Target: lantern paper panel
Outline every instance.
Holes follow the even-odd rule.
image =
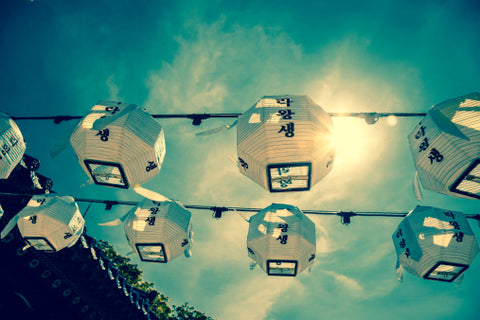
[[[142,261],[159,262],[165,263],[177,257],[183,253],[188,257],[193,244],[192,235],[191,212],[186,209],[180,204],[169,200],[160,202],[144,199],[138,206],[131,210],[126,219],[125,228],[125,233],[130,245],[136,252]]]
[[[71,136],[70,141],[82,167],[96,184],[120,188],[129,188],[145,183],[159,173],[165,154],[165,144],[164,133],[161,125],[146,112],[135,105],[108,101],[100,101],[92,108],[90,113],[81,121]]]
[[[411,151],[419,178],[424,188],[441,193],[456,197],[480,199],[480,93],[473,93],[440,103],[431,108],[425,117],[408,136]]]
[[[271,192],[294,191],[305,191],[329,173],[332,168],[334,158],[333,133],[333,124],[329,115],[307,96],[298,96],[280,95],[278,96],[265,96],[238,118],[237,133],[237,149],[240,172]]]
[[[74,199],[69,196],[59,196],[52,194],[36,195],[28,202],[26,207],[19,212],[19,217],[17,225],[22,236],[25,240],[37,250],[54,252],[73,245],[78,241],[83,231],[85,222]]]
[[[3,113],[0,113],[0,179],[7,179],[12,171],[22,159],[23,156],[26,149],[26,145],[24,141],[22,133],[16,124],[10,117]]]
[[[406,216],[392,235],[399,262],[403,268],[412,274],[426,279],[450,282],[460,280],[459,278],[470,265],[480,250],[474,234],[465,216],[460,212],[425,206],[418,206]]]
[[[295,276],[311,265],[315,257],[316,246],[315,233],[315,224],[296,207],[290,205],[280,204],[273,204],[251,217],[247,239],[247,249],[250,258],[260,265],[263,270],[269,275],[274,276]]]

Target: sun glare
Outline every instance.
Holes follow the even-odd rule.
[[[360,160],[366,158],[367,153],[368,151],[369,143],[373,143],[369,137],[367,126],[364,121],[357,119],[335,119],[334,128],[333,141],[337,156],[337,161],[347,158],[353,160]]]

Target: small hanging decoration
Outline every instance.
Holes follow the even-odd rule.
[[[0,113],[0,179],[7,179],[12,171],[18,164],[22,160],[26,147],[21,131],[13,120],[7,115],[3,113]]]
[[[413,275],[426,279],[450,282],[460,282],[465,271],[470,265],[480,250],[474,234],[465,216],[460,212],[425,206],[418,206],[407,215],[397,228],[392,236],[398,259],[397,268],[404,268]]]
[[[238,163],[240,172],[271,192],[294,191],[305,191],[329,173],[332,168],[335,155],[333,141],[333,124],[330,116],[320,107],[307,96],[299,96],[280,95],[276,96],[265,96],[238,118],[237,133]]]
[[[130,188],[145,183],[159,173],[165,154],[165,142],[163,129],[157,121],[149,114],[135,105],[109,101],[100,101],[92,108],[90,113],[80,122],[69,139],[82,167],[96,184],[120,188]]]
[[[149,199],[145,199],[129,212],[125,220],[125,233],[130,245],[135,251],[142,261],[158,262],[165,263],[177,257],[183,253],[189,258],[191,255],[191,248],[193,244],[193,236],[191,220],[191,212],[186,209],[180,204],[171,200],[159,201],[154,201]]]
[[[69,196],[59,196],[51,193],[42,195],[34,195],[28,203],[8,224],[2,232],[1,237],[5,237],[16,224],[24,240],[31,246],[37,250],[49,252],[55,252],[74,245],[78,240],[83,232],[85,222],[74,199]]]
[[[437,192],[457,197],[480,199],[480,93],[473,93],[440,103],[431,108],[424,119],[419,123],[408,137],[411,151],[418,173],[418,177],[424,188]]]
[[[315,257],[316,248],[315,229],[314,223],[303,213],[296,207],[290,205],[280,204],[272,204],[251,217],[247,239],[247,248],[249,257],[257,263],[269,276],[295,276],[311,265]]]

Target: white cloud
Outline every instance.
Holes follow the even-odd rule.
[[[277,302],[280,297],[286,298],[295,287],[301,286],[294,278],[286,278],[281,280],[274,278],[268,278],[263,274],[263,278],[253,274],[251,277],[235,283],[226,290],[223,295],[225,302],[222,309],[219,313],[219,319],[243,320],[246,319],[265,319],[273,304]]]
[[[109,91],[109,96],[108,100],[117,101],[119,100],[119,88],[117,84],[115,82],[114,76],[112,75],[107,79],[106,83],[108,87]]]
[[[346,276],[342,274],[337,273],[333,271],[322,271],[326,274],[333,277],[338,284],[343,287],[351,291],[357,292],[362,291],[365,289],[358,283],[358,281],[352,278]]]
[[[250,28],[236,26],[227,32],[224,28],[224,19],[209,25],[199,23],[188,27],[193,35],[193,39],[187,39],[181,36],[176,37],[179,47],[178,54],[171,63],[164,63],[161,69],[152,73],[148,83],[151,89],[147,105],[160,105],[172,112],[197,112],[205,110],[214,110],[218,111],[227,110],[233,112],[246,110],[255,100],[266,94],[270,94],[286,89],[295,90],[299,71],[291,73],[295,70],[295,63],[301,60],[301,49],[286,34],[270,31],[258,26]]]

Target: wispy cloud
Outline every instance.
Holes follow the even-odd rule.
[[[114,75],[112,75],[107,79],[106,83],[108,87],[109,91],[109,95],[108,99],[114,101],[118,101],[119,99],[119,88],[115,81]]]
[[[355,292],[359,292],[364,290],[362,286],[358,283],[358,281],[352,278],[342,274],[332,271],[322,271],[326,274],[333,277],[338,284],[343,287],[351,291]]]
[[[247,279],[243,279],[242,283],[237,282],[222,294],[225,305],[219,313],[219,319],[230,319],[234,320],[253,319],[265,319],[273,304],[281,297],[285,297],[287,291],[294,290],[291,288],[301,286],[293,279],[282,279],[282,281],[276,281],[279,279],[265,278],[260,278],[255,275]]]
[[[227,31],[224,27],[224,18],[212,24],[203,24],[187,25],[187,31],[193,35],[192,39],[186,39],[180,35],[176,37],[179,47],[178,53],[171,63],[164,63],[161,69],[152,73],[148,83],[151,89],[147,105],[163,105],[171,111],[196,112],[215,109],[217,111],[225,110],[241,112],[262,95],[275,93],[287,87],[295,91],[295,78],[292,74],[297,62],[301,60],[301,49],[284,33],[270,31],[258,26],[249,28],[237,26]]]

